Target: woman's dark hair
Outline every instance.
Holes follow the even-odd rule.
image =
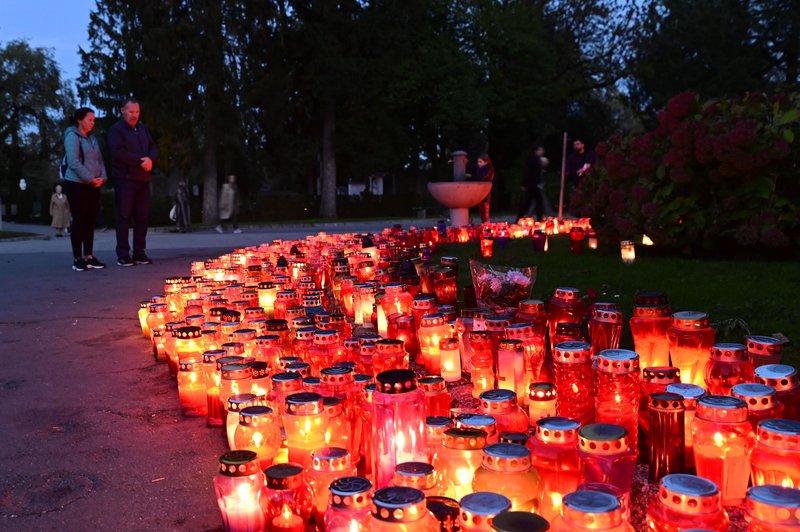
[[[77,126],[78,122],[84,119],[86,115],[90,113],[94,114],[94,110],[90,108],[86,107],[81,107],[76,110],[71,119],[73,124]]]

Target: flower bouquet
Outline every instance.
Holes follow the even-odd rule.
[[[478,306],[482,308],[487,308],[501,313],[509,309],[517,309],[520,302],[530,298],[535,279],[536,270],[535,266],[520,268],[487,265],[474,260],[470,260],[470,268]]]

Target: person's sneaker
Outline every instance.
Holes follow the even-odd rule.
[[[238,228],[237,228],[235,229],[234,229],[233,233],[238,234],[242,233],[242,230]]]
[[[216,232],[220,233],[221,235],[224,232],[220,224],[215,227]]]
[[[117,264],[124,267],[133,266],[134,264],[133,260],[129,257],[125,256],[126,257],[121,257],[117,259]]]
[[[72,269],[75,271],[84,271],[87,269],[87,265],[86,261],[82,258],[76,258],[73,263]]]
[[[152,264],[153,261],[146,255],[144,254],[140,254],[142,255],[134,255],[133,258],[133,262],[138,265],[143,265]]]
[[[101,262],[93,256],[91,256],[87,259],[85,259],[86,266],[91,269],[101,269],[106,267],[106,264],[105,264]]]

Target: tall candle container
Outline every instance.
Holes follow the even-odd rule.
[[[277,335],[280,339],[279,344],[285,356],[288,355],[293,355],[292,349],[292,345],[288,323],[285,319],[273,319],[267,321],[265,325],[267,333],[267,335]]]
[[[313,343],[310,347],[307,354],[308,361],[311,365],[311,369],[312,375],[319,375],[322,369],[330,367],[336,361],[344,360],[344,347],[340,339],[338,331],[332,330],[315,330],[313,337]]]
[[[145,300],[140,302],[140,306],[137,315],[142,333],[144,337],[149,339],[151,337],[149,328],[147,322],[151,300]]]
[[[516,339],[521,341],[524,361],[525,382],[524,389],[532,383],[540,380],[540,376],[545,357],[546,351],[544,333],[544,320],[540,320],[541,326],[538,328],[536,323],[526,322],[520,322],[509,325],[506,329],[505,334],[508,339]]]
[[[352,464],[350,454],[346,449],[326,446],[313,451],[311,464],[306,473],[313,500],[312,514],[318,527],[322,527],[325,521],[325,516],[331,496],[330,486],[336,480],[343,477],[352,477],[356,475],[356,467]]]
[[[485,446],[481,466],[477,469],[471,486],[475,492],[491,490],[507,497],[511,502],[513,510],[536,512],[538,508],[542,490],[542,483],[541,478],[531,462],[531,450],[525,446],[509,443],[498,443]]]
[[[586,342],[587,339],[583,331],[583,327],[580,323],[560,322],[556,326],[556,331],[555,336],[550,336],[551,344],[556,347],[559,343],[570,342]],[[545,365],[544,369],[548,369]]]
[[[252,370],[248,363],[235,363],[222,365],[220,369],[221,378],[220,383],[220,400],[227,408],[228,400],[231,396],[249,392],[251,388],[250,383],[252,376]]]
[[[327,426],[325,430],[324,438],[326,445],[343,448],[350,452],[352,464],[356,464],[359,460],[358,447],[360,435],[353,420],[344,409],[342,400],[337,397],[323,397],[323,406],[327,419]]]
[[[274,317],[274,305],[278,289],[275,284],[271,282],[262,282],[258,284],[258,298],[259,306],[263,308],[266,315],[270,318]]]
[[[459,351],[461,355],[461,366],[466,373],[471,373],[471,357],[472,353],[469,345],[468,336],[473,329],[474,325],[474,316],[477,309],[471,308],[462,308],[460,314],[456,319],[456,337],[458,341]]]
[[[268,524],[266,530],[286,532],[303,532],[306,528],[310,519],[313,501],[310,489],[302,466],[294,463],[286,463],[270,466],[263,471],[266,478],[266,487],[262,494],[261,503]]]
[[[377,490],[373,496],[371,508],[371,515],[367,522],[368,530],[376,532],[439,532],[439,522],[426,507],[424,494],[419,490],[409,487],[393,486]]]
[[[620,242],[620,249],[622,262],[626,265],[632,265],[635,261],[636,256],[635,251],[635,246],[633,240],[624,240]]]
[[[372,483],[366,478],[355,476],[345,476],[335,480],[329,485],[330,496],[324,519],[324,529],[328,532],[368,532],[372,487]]]
[[[405,288],[404,283],[389,283],[384,286],[385,294],[381,302],[383,308],[386,316],[396,313],[403,314],[410,314],[412,305],[413,297]]]
[[[574,323],[581,324],[585,310],[580,291],[576,288],[568,287],[560,287],[555,289],[555,293],[549,300],[548,316],[547,320],[548,326],[548,330],[551,340],[551,350],[554,346],[553,339],[556,332],[556,327],[558,323]]]
[[[266,361],[271,367],[278,368],[280,358],[288,354],[284,350],[281,341],[280,336],[272,334],[273,335],[261,335],[256,338],[256,345],[254,355],[257,360]]]
[[[524,353],[524,348],[522,340],[505,338],[500,340],[498,347],[497,358],[497,387],[513,391],[517,397],[526,396],[525,360]]]
[[[298,329],[292,334],[293,338],[291,340],[291,350],[292,356],[298,357],[304,362],[309,360],[309,351],[313,344],[316,331],[315,327],[303,327]],[[314,374],[318,376],[318,372]]]
[[[769,485],[764,486],[754,486],[748,489],[745,507],[745,519],[748,524],[748,532],[788,532],[796,530],[800,523],[800,489]]]
[[[689,471],[693,469],[695,464],[694,458],[693,441],[693,429],[696,411],[697,400],[707,395],[705,391],[702,387],[691,384],[679,383],[673,383],[666,386],[666,392],[670,393],[674,393],[681,396],[683,401],[684,409],[685,445],[685,453],[686,467]]]
[[[693,429],[694,455],[697,474],[715,483],[720,490],[723,505],[727,506],[741,504],[745,497],[750,471],[750,457],[755,441],[753,429],[747,418],[747,405],[742,399],[726,396],[705,396],[698,400]]]
[[[440,350],[441,376],[447,382],[455,382],[460,380],[462,376],[461,371],[461,354],[459,350],[459,344],[458,339],[454,337],[440,339],[439,352]]]
[[[397,465],[395,469],[395,473],[392,482],[392,486],[403,486],[415,488],[423,492],[426,497],[437,496],[443,495],[444,491],[439,484],[439,478],[435,470],[434,466],[426,462],[405,462]]]
[[[557,393],[557,415],[574,419],[582,424],[593,423],[595,416],[595,402],[594,398],[595,386],[595,373],[592,366],[592,359],[590,351],[590,344],[583,342],[566,342],[556,345],[553,354],[555,373],[555,382]]]
[[[577,448],[579,423],[564,417],[547,417],[536,422],[534,436],[529,439],[528,446],[532,452],[532,463],[542,478],[542,496],[537,512],[550,521],[560,514],[563,496],[576,490],[580,482],[580,472]]]
[[[275,421],[272,409],[266,406],[248,406],[239,411],[239,423],[235,430],[234,437],[235,448],[253,451],[257,454],[260,468],[262,469],[271,466],[281,444],[280,428]]]
[[[303,391],[303,378],[299,373],[287,372],[280,372],[275,374],[271,377],[272,383],[272,388],[267,396],[267,405],[272,408],[282,428],[284,425],[285,402],[288,395]]]
[[[733,386],[741,383],[753,381],[753,367],[749,360],[746,345],[737,343],[717,343],[711,347],[711,357],[705,368],[704,380],[708,392],[713,395],[729,395]]]
[[[601,352],[608,349],[613,350],[619,347],[623,323],[623,314],[620,310],[599,308],[594,310],[593,315],[589,323],[590,338],[592,347],[592,355],[596,357]]]
[[[793,488],[800,488],[800,421],[784,419],[766,419],[759,422],[756,435],[756,445],[751,457],[752,485],[774,485]]]
[[[471,379],[473,386],[473,397],[478,398],[480,394],[484,391],[495,388],[495,382],[494,359],[492,351],[492,344],[491,333],[484,331],[473,331],[468,334],[468,340],[472,354],[471,361],[472,370],[471,375]]]
[[[709,316],[703,312],[685,311],[672,314],[672,322],[667,334],[672,364],[680,369],[682,382],[704,386],[704,370],[710,356],[710,351],[714,343],[716,331],[709,324]]]
[[[256,454],[250,451],[228,451],[219,458],[219,469],[213,480],[215,494],[226,532],[236,532],[243,531],[254,532],[266,529],[266,519],[260,504],[264,482],[264,475],[259,468]]]
[[[251,406],[265,406],[265,400],[251,393],[243,393],[241,394],[233,395],[228,399],[226,419],[225,424],[225,428],[228,445],[231,450],[236,450],[235,435],[236,430],[239,424],[240,419],[239,415],[242,410]]]
[[[596,413],[596,421],[600,423],[615,423],[624,427],[628,433],[628,442],[632,450],[638,452],[639,391],[639,364],[638,355],[632,351],[621,349],[608,349],[599,353],[596,360],[597,370],[597,391],[595,403]]]
[[[261,361],[250,362],[251,372],[250,391],[254,394],[266,398],[267,395],[271,387],[270,370],[268,363]]]
[[[751,364],[755,368],[769,364],[780,364],[782,356],[782,351],[783,341],[773,337],[765,336],[749,336],[745,339]]]
[[[439,376],[425,376],[417,379],[417,386],[423,391],[425,398],[425,402],[426,416],[449,416],[451,400],[451,395],[447,390],[445,382],[443,378]]]
[[[183,358],[179,364],[179,369],[177,377],[179,400],[183,415],[189,417],[203,417],[207,416],[207,407],[206,388],[201,369],[200,357],[196,355],[192,355]]]
[[[457,521],[458,528],[465,532],[491,532],[494,519],[499,515],[510,510],[511,506],[511,501],[505,496],[495,492],[475,492],[464,496],[459,501],[460,510]]]
[[[221,378],[221,374],[216,370],[217,360],[225,356],[224,350],[211,350],[203,352],[202,359],[202,371],[206,392],[207,414],[207,426],[222,426],[224,422],[225,411],[225,407],[221,402],[219,396],[219,385]]]
[[[372,436],[374,451],[374,459],[373,470],[375,474],[375,483],[378,488],[388,486],[393,476],[395,466],[399,463],[411,461],[424,461],[427,457],[427,445],[425,429],[425,399],[423,391],[417,388],[413,371],[409,370],[390,370],[377,375],[378,386],[372,397],[374,413],[374,425]]]
[[[439,349],[439,342],[443,339],[450,336],[450,326],[446,323],[443,313],[436,313],[423,316],[420,321],[420,325],[417,333],[420,349],[420,363],[426,367],[428,373],[438,375],[441,371],[441,361]]]
[[[319,394],[304,392],[299,392],[287,396],[284,423],[286,434],[286,442],[289,452],[289,461],[299,464],[306,468],[310,465],[312,459],[311,452],[325,445],[325,434],[328,424],[328,420],[323,407],[323,397]]]
[[[734,386],[731,391],[731,395],[746,401],[748,413],[748,418],[755,431],[759,421],[766,419],[777,418],[783,418],[784,406],[776,398],[777,394],[774,388],[768,385],[756,383],[742,383]]]
[[[650,434],[648,447],[649,477],[650,482],[657,482],[666,475],[681,473],[685,466],[685,427],[684,422],[685,410],[682,396],[673,393],[663,392],[651,394],[649,398]]]
[[[754,372],[755,381],[772,386],[776,391],[778,400],[785,406],[784,415],[787,419],[800,420],[800,380],[797,369],[789,365],[777,364],[770,364],[756,368]]]
[[[375,342],[375,350],[371,360],[372,372],[375,377],[384,371],[406,369],[409,367],[409,356],[401,340],[382,339]]]
[[[606,532],[633,532],[634,528],[624,519],[622,507],[616,496],[600,491],[583,490],[564,495],[562,514],[551,522],[550,532],[575,532],[585,530],[602,530]]]
[[[161,339],[162,339],[163,351],[165,355],[164,358],[166,361],[170,377],[174,379],[177,377],[178,365],[178,356],[175,350],[175,336],[177,329],[182,328],[186,323],[182,321],[166,322]]]
[[[529,389],[529,394],[528,415],[530,424],[535,425],[538,420],[548,417],[556,416],[557,412],[557,397],[556,388],[553,383],[545,382],[535,382],[530,384]]]
[[[729,520],[727,513],[721,506],[719,491],[714,483],[706,479],[692,475],[680,474],[671,474],[661,478],[658,495],[650,504],[647,511],[646,519],[648,530],[663,532],[676,532],[689,529],[728,530]]]
[[[435,457],[440,450],[444,443],[445,431],[454,426],[453,421],[447,416],[427,416],[425,421],[426,425],[426,432],[428,443],[428,458],[427,462],[432,464]]]
[[[273,319],[286,319],[286,312],[288,308],[295,307],[300,303],[296,290],[281,290],[276,293],[276,298],[273,304]]]
[[[581,476],[583,482],[599,482],[613,485],[620,489],[624,497],[629,497],[636,460],[636,451],[629,446],[629,436],[625,428],[619,425],[602,423],[596,423],[582,426],[578,433],[579,437],[578,453],[580,458]]]
[[[458,500],[472,491],[472,480],[476,469],[480,466],[483,455],[483,449],[486,445],[486,432],[480,429],[468,428],[449,428],[444,431],[444,440],[443,445],[435,455],[433,461],[433,465],[439,477],[439,484],[444,491],[444,495]]]
[[[629,319],[629,324],[634,343],[634,349],[640,356],[642,367],[669,366],[669,346],[667,338],[667,331],[671,325],[670,308],[666,302],[666,294],[662,300],[656,300],[649,304],[643,301],[641,305],[637,295],[637,301],[633,308],[633,316]]]
[[[433,280],[433,287],[437,300],[440,305],[456,305],[458,297],[458,292],[456,272],[451,268],[447,267],[443,267],[433,272],[432,276]]]
[[[496,427],[498,432],[527,432],[529,425],[528,417],[522,409],[517,405],[516,395],[512,390],[504,389],[495,389],[482,392],[479,397],[479,411],[485,415],[492,416],[496,421]]]

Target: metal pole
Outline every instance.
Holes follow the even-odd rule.
[[[562,156],[561,177],[561,181],[559,203],[558,218],[563,219],[564,194],[565,190],[565,173],[567,142],[568,133],[564,131],[563,136]]]

